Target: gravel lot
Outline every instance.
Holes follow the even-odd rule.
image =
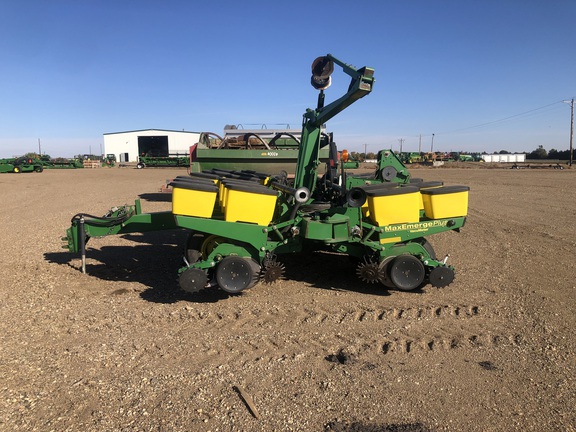
[[[457,273],[455,282],[442,290],[428,286],[421,292],[406,293],[360,282],[348,259],[326,253],[286,257],[287,280],[268,285],[260,284],[238,296],[230,296],[212,289],[190,296],[179,291],[176,278],[187,233],[174,231],[106,237],[89,241],[87,274],[80,273],[80,259],[60,247],[71,217],[78,212],[101,215],[112,207],[142,198],[143,211],[170,210],[170,195],[157,192],[166,179],[183,174],[183,170],[105,168],[0,175],[2,194],[0,291],[0,431],[442,431],[576,431],[576,337],[574,261],[576,249],[576,170],[447,169],[413,169],[412,176],[471,186],[469,219],[461,233],[443,233],[429,238],[439,256],[448,253]],[[245,399],[253,401],[254,412]]]

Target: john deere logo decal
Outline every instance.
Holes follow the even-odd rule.
[[[389,225],[384,227],[385,232],[390,232],[403,231],[418,232],[427,230],[431,228],[443,227],[447,226],[448,220],[437,220],[435,221],[427,221],[415,223],[409,223],[393,225]]]

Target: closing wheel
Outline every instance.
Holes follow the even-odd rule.
[[[180,274],[179,279],[179,284],[181,289],[189,293],[194,293],[199,291],[203,289],[207,286],[208,278],[206,272],[200,269],[196,268],[189,268]]]
[[[396,257],[390,266],[389,275],[392,282],[397,288],[403,291],[411,291],[421,286],[425,276],[425,268],[422,262],[417,258],[411,255],[403,255]]]
[[[381,279],[379,263],[372,261],[369,257],[365,257],[363,261],[358,264],[356,271],[357,276],[363,281],[367,283],[377,283]]]
[[[250,258],[244,258],[236,256],[227,256],[218,265],[216,269],[216,279],[219,286],[225,291],[229,293],[238,293],[255,285],[259,278],[260,270],[260,265],[254,260]]]
[[[440,288],[448,286],[454,279],[455,274],[453,269],[449,267],[445,266],[440,266],[433,268],[429,275],[429,280],[432,286]]]
[[[264,260],[262,268],[261,279],[265,284],[270,284],[282,278],[285,271],[285,265],[278,261],[274,258]]]
[[[13,169],[14,174],[15,173],[19,173],[21,172],[21,168],[19,166],[15,166]]]

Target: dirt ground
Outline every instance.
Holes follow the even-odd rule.
[[[411,170],[413,176],[471,187],[469,218],[461,233],[450,232],[428,237],[440,257],[450,253],[449,262],[456,267],[456,280],[445,289],[426,287],[420,292],[402,292],[360,282],[349,259],[327,253],[285,257],[287,280],[268,285],[260,284],[236,297],[211,289],[190,296],[179,291],[176,277],[186,236],[181,230],[98,238],[88,243],[87,275],[80,272],[80,258],[61,248],[63,236],[72,216],[79,212],[102,215],[110,208],[141,198],[144,212],[170,210],[170,195],[157,193],[164,180],[184,173],[175,169],[104,168],[1,175],[0,360],[0,431],[411,431],[576,431],[576,295],[573,262],[576,250],[576,170],[539,170],[422,168]],[[254,413],[244,398],[253,400]]]

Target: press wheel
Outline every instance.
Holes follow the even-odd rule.
[[[432,286],[440,288],[448,286],[454,279],[455,274],[453,269],[449,267],[445,266],[440,266],[434,268],[429,275],[429,280]]]
[[[206,272],[200,269],[196,268],[189,268],[180,274],[179,279],[179,284],[181,289],[189,293],[194,293],[199,291],[203,289],[207,286],[208,278]]]
[[[260,270],[260,265],[254,260],[250,258],[246,258],[235,256],[227,256],[218,265],[216,269],[216,280],[221,289],[229,293],[238,293],[255,285],[259,278]]]
[[[411,255],[400,255],[393,260],[390,266],[389,275],[392,282],[397,288],[403,291],[410,291],[420,287],[425,277],[425,268],[422,262],[417,258]]]

